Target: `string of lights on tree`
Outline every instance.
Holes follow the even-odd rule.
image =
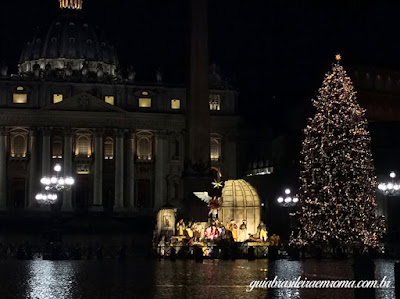
[[[308,245],[331,246],[343,246],[382,249],[380,246],[385,230],[384,218],[376,215],[375,193],[377,184],[370,146],[371,141],[368,130],[365,116],[365,110],[360,107],[356,100],[356,93],[350,79],[339,62],[341,58],[338,54],[331,71],[327,73],[319,91],[319,95],[312,103],[316,110],[315,116],[309,119],[309,123],[304,131],[305,137],[302,146],[299,196],[301,208],[298,214],[300,225],[298,234],[292,233],[290,244],[300,246]]]

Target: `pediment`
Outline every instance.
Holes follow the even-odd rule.
[[[126,111],[120,108],[107,103],[100,99],[87,93],[81,93],[69,98],[64,99],[62,102],[50,105],[42,109],[44,110],[61,111],[75,111],[98,112],[117,112],[121,113]]]

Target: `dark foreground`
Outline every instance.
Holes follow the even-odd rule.
[[[167,260],[160,261],[140,259],[120,262],[114,260],[94,261],[26,261],[6,260],[0,261],[0,299],[15,298],[64,299],[143,298],[212,298],[216,299],[253,298],[354,298],[354,291],[341,289],[288,289],[254,290],[250,293],[246,293],[246,288],[252,280],[262,280],[267,276],[272,277],[276,275],[283,279],[292,279],[302,274],[309,279],[352,279],[352,274],[351,260],[314,260],[310,259],[303,261],[278,260],[274,261],[262,260],[249,261],[245,260],[228,261],[216,260],[206,260],[202,263],[197,263],[192,260],[178,260],[174,262]],[[393,261],[383,260],[377,260],[375,274],[377,280],[385,276],[393,282]],[[376,289],[376,298],[394,298],[394,289]]]

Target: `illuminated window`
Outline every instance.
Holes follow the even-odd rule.
[[[212,161],[218,161],[220,160],[221,152],[221,144],[220,139],[216,138],[211,138],[210,145],[211,162]]]
[[[150,94],[146,91],[143,91],[142,94],[143,96],[147,96]]]
[[[13,103],[18,104],[26,104],[27,102],[27,94],[23,93],[14,93],[13,96]]]
[[[59,103],[63,101],[63,95],[61,94],[54,94],[53,97],[53,102],[54,104]]]
[[[151,133],[147,132],[142,132],[137,135],[136,141],[137,139],[137,155],[138,159],[143,160],[151,160],[152,158],[152,144],[153,136]]]
[[[105,102],[109,104],[113,105],[115,104],[114,100],[114,96],[105,96]]]
[[[25,136],[21,135],[14,135],[12,139],[11,149],[12,151],[12,157],[25,157],[26,155],[26,150],[27,146],[26,144],[26,140]]]
[[[209,99],[210,110],[215,111],[219,111],[220,109],[221,100],[220,95],[214,94],[210,94]]]
[[[57,159],[57,158],[61,159],[62,157],[62,142],[61,138],[57,137],[55,137],[52,144],[52,158]]]
[[[82,175],[88,175],[89,173],[89,165],[87,164],[78,164],[77,167],[77,174]]]
[[[113,159],[114,150],[113,145],[113,140],[111,138],[107,138],[105,141],[104,146],[104,158],[107,159]]]
[[[91,155],[91,144],[89,136],[83,135],[82,135],[78,137],[76,141],[76,150],[75,154],[77,155],[90,157]]]
[[[171,108],[174,109],[180,109],[180,100],[178,99],[172,99],[171,102]]]
[[[144,107],[146,108],[151,107],[151,98],[139,98],[139,107]]]

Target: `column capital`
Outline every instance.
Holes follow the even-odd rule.
[[[63,130],[64,137],[70,137],[72,136],[74,132],[73,132],[72,128],[66,127],[64,127]]]
[[[135,139],[136,137],[136,132],[137,134],[136,130],[130,130],[132,129],[126,131],[127,133],[128,138],[131,139]]]
[[[38,136],[38,132],[36,128],[30,128],[29,131],[29,137],[36,137]]]
[[[0,127],[0,136],[7,136],[8,134],[8,130],[4,127]]]
[[[104,134],[105,130],[103,129],[96,129],[93,134],[95,138],[100,138],[104,136]]]
[[[123,138],[126,131],[125,129],[115,129],[114,132],[115,138]]]
[[[40,127],[40,131],[41,131],[43,136],[50,136],[51,134],[51,128],[42,127],[41,129]]]
[[[155,135],[157,139],[167,139],[171,133],[170,131],[166,130],[159,130],[155,132]]]

